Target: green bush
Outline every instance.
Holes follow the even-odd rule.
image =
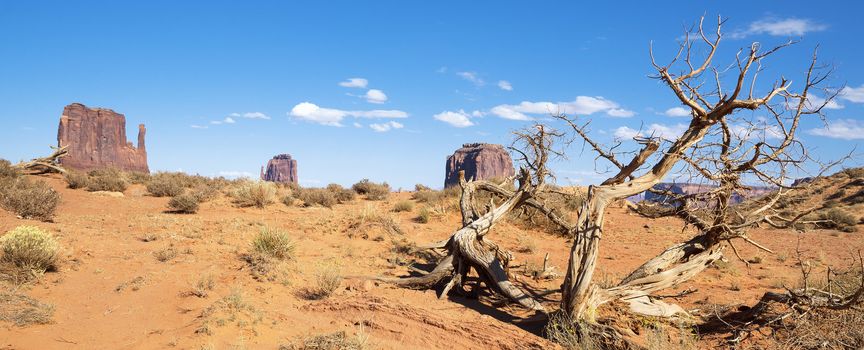
[[[55,191],[49,185],[42,181],[30,181],[22,176],[17,178],[5,180],[0,183],[0,206],[24,218],[33,219],[44,221],[50,221],[53,217],[60,200],[60,195]]]
[[[185,193],[172,197],[168,204],[169,209],[173,212],[178,213],[192,214],[197,212],[199,207],[199,198],[193,194],[189,193]]]
[[[19,226],[0,237],[0,251],[2,251],[2,256],[0,256],[0,263],[6,264],[26,272],[31,276],[38,276],[47,271],[51,271],[56,270],[58,259],[59,245],[51,234],[37,227],[29,226]]]
[[[89,180],[87,186],[87,190],[92,192],[99,191],[122,192],[126,190],[128,186],[128,184],[123,173],[117,169],[108,168],[95,170],[89,172]]]
[[[276,185],[270,182],[256,181],[245,181],[238,186],[232,193],[235,204],[241,207],[250,207],[254,206],[259,208],[263,208],[267,205],[274,203],[276,199]]]
[[[295,249],[295,244],[288,234],[282,231],[268,228],[263,228],[256,236],[253,240],[252,245],[252,249],[255,254],[263,257],[281,260],[287,260],[293,258]]]
[[[89,175],[75,171],[69,171],[64,175],[64,179],[67,183],[69,189],[78,189],[87,187],[89,182]]]
[[[395,212],[409,212],[413,210],[414,206],[413,202],[407,201],[400,201],[395,204],[393,210]]]

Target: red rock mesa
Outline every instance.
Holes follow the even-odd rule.
[[[126,171],[132,171],[149,173],[145,144],[145,136],[146,130],[143,124],[139,125],[137,149],[131,142],[127,142],[125,116],[110,109],[98,108],[91,109],[79,103],[74,103],[65,107],[61,116],[58,132],[58,146],[68,146],[68,155],[59,161],[65,167],[86,171],[101,168],[111,167]]]
[[[279,154],[270,159],[265,167],[262,167],[261,174],[261,179],[267,181],[285,183],[298,183],[297,168],[297,161],[293,159],[290,154]]]
[[[445,187],[458,185],[459,181],[458,174],[460,170],[464,170],[466,179],[483,180],[496,177],[507,177],[515,174],[511,157],[502,145],[481,143],[465,144],[452,155],[448,157],[446,167]]]

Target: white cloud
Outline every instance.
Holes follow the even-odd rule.
[[[847,140],[857,140],[864,139],[864,122],[852,119],[839,119],[834,121],[828,122],[828,125],[821,128],[808,130],[810,134],[832,138]]]
[[[215,125],[226,124],[233,124],[237,122],[230,116],[222,120],[215,121],[211,121],[210,123]]]
[[[624,126],[615,129],[614,134],[615,137],[621,139],[630,139],[639,136],[648,137],[650,136],[657,137],[668,140],[673,140],[684,133],[687,129],[687,125],[681,123],[669,126],[655,123],[648,126],[648,128],[644,130],[637,130]]]
[[[354,122],[353,125],[355,128],[362,128],[363,126],[363,125],[357,122]]]
[[[731,36],[734,38],[741,38],[752,35],[762,34],[766,34],[774,36],[801,36],[809,32],[816,32],[826,30],[828,26],[823,24],[817,23],[809,19],[789,18],[784,19],[772,18],[765,18],[751,23],[746,30],[732,33]]]
[[[498,83],[498,87],[503,90],[508,91],[512,91],[513,89],[512,84],[509,82],[505,80],[500,80]]]
[[[445,111],[441,113],[434,115],[433,118],[440,121],[444,122],[454,127],[461,128],[469,127],[475,125],[470,119],[470,117],[464,110],[460,110],[455,112],[451,111]],[[478,110],[473,112],[479,112]]]
[[[691,110],[681,107],[674,107],[666,110],[663,114],[667,116],[674,117],[689,117],[693,114],[691,114]]]
[[[825,103],[824,109],[835,110],[842,109],[845,107],[838,103],[837,99],[833,99],[826,104],[825,105],[826,99],[819,96],[813,95],[808,95],[807,100],[805,107],[809,109],[815,109],[820,107]]]
[[[208,126],[202,125],[198,125],[192,124],[194,125],[190,125],[191,128],[196,129],[208,129]]]
[[[404,127],[404,125],[400,123],[393,121],[388,121],[390,122],[380,123],[374,123],[369,125],[370,128],[377,132],[386,132],[391,130],[392,129],[400,129]]]
[[[387,95],[383,91],[376,89],[371,89],[366,92],[365,96],[364,96],[368,103],[382,104],[388,100]]]
[[[457,72],[456,74],[466,80],[472,83],[476,86],[481,86],[485,85],[485,81],[479,77],[477,73],[475,72]]]
[[[435,71],[438,73],[446,73],[448,69],[446,66],[443,66],[439,68]]]
[[[505,119],[516,120],[533,120],[528,114],[543,114],[547,115],[551,114],[562,113],[570,115],[589,115],[599,112],[603,112],[612,117],[629,117],[634,115],[634,112],[620,108],[618,104],[602,97],[578,96],[574,101],[553,103],[551,102],[534,102],[524,101],[517,105],[499,105],[492,108],[490,112],[495,115]]]
[[[330,126],[342,126],[341,122],[345,117],[366,118],[408,118],[408,113],[397,110],[383,110],[353,111],[343,110],[320,107],[312,103],[307,102],[303,102],[294,106],[288,114],[295,118],[320,124]]]
[[[239,118],[254,119],[260,119],[267,120],[271,119],[270,117],[263,113],[259,112],[247,112],[245,113],[232,113],[228,116]]]
[[[857,88],[849,87],[844,87],[840,92],[839,97],[840,97],[851,102],[858,103],[864,103],[864,85]]]
[[[742,125],[734,125],[730,126],[730,132],[740,139],[746,137],[749,139],[779,139],[785,136],[780,128],[775,125],[768,125],[764,121],[752,126]]]
[[[351,88],[366,88],[368,85],[368,81],[367,79],[359,78],[350,78],[345,81],[339,83],[339,86]]]
[[[475,110],[470,114],[474,117],[482,117],[486,115],[487,114],[483,112],[478,110]]]

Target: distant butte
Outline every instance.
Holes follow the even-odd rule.
[[[261,174],[261,179],[265,181],[284,183],[298,183],[297,168],[297,161],[293,159],[290,154],[279,154],[270,159],[265,167],[262,167]]]
[[[511,157],[503,146],[497,144],[479,143],[469,143],[454,152],[454,154],[448,157],[446,165],[445,187],[456,186],[459,182],[459,178],[458,174],[460,170],[465,170],[465,179],[484,180],[497,177],[508,177],[515,174]]]
[[[121,170],[149,173],[145,143],[146,130],[144,124],[140,124],[138,130],[138,140],[137,149],[126,137],[126,120],[124,115],[117,113],[110,109],[98,108],[89,108],[79,103],[72,103],[64,108],[60,120],[58,132],[58,147],[68,147],[68,155],[60,160],[62,165],[69,168],[86,171],[109,167]]]

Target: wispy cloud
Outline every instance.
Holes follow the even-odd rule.
[[[839,97],[848,101],[855,103],[864,103],[864,85],[860,85],[862,86],[856,88],[852,87],[844,87],[840,92]]]
[[[233,124],[237,122],[230,116],[223,119],[224,120],[219,120],[211,121],[210,123],[214,125],[227,124]]]
[[[368,80],[363,78],[350,78],[345,81],[338,83],[339,86],[351,88],[366,88],[368,85]]]
[[[383,91],[376,89],[369,89],[364,96],[368,103],[381,104],[385,103],[388,99],[387,95]]]
[[[839,120],[829,121],[825,127],[808,130],[810,134],[832,138],[847,140],[859,140],[864,139],[864,122],[852,119],[837,119]]]
[[[380,123],[374,123],[369,125],[370,128],[377,132],[385,132],[389,131],[393,129],[400,129],[404,127],[404,125],[400,123],[393,121],[388,121],[390,122]]]
[[[434,115],[433,118],[440,121],[444,122],[454,127],[461,128],[469,127],[475,125],[471,120],[471,116],[463,110],[460,109],[459,111],[445,111],[441,113]],[[482,116],[482,113],[478,111],[474,111],[473,114],[475,116]]]
[[[479,76],[476,72],[470,71],[466,71],[464,72],[457,72],[456,74],[462,78],[470,82],[476,86],[483,86],[485,85],[485,81],[479,77]]]
[[[687,129],[687,125],[679,123],[674,125],[655,124],[657,123],[649,125],[645,130],[637,130],[624,126],[619,127],[615,129],[613,134],[616,138],[623,139],[630,139],[638,136],[645,137],[658,137],[667,140],[672,140],[683,134]]]
[[[815,32],[827,30],[828,26],[824,24],[821,24],[809,19],[793,18],[779,18],[769,17],[752,22],[746,29],[731,33],[732,38],[738,39],[753,35],[758,35],[765,34],[773,36],[801,36],[809,32]]]
[[[490,112],[499,117],[512,120],[533,120],[534,118],[528,115],[547,115],[561,113],[572,115],[588,115],[600,112],[605,112],[608,116],[615,117],[630,117],[636,114],[635,112],[621,108],[618,104],[602,97],[578,96],[574,101],[553,103],[551,102],[536,102],[524,101],[517,105],[499,105],[492,108]]]
[[[691,110],[681,107],[674,107],[666,110],[666,111],[662,113],[667,116],[674,117],[687,117],[691,116]]]
[[[254,119],[258,119],[267,120],[271,119],[270,117],[263,113],[259,112],[247,112],[243,113],[232,113],[228,116],[237,118]]]
[[[189,126],[192,128],[195,129],[208,129],[208,126],[204,125],[198,125],[194,124]]]
[[[512,91],[513,89],[512,84],[509,82],[505,80],[502,80],[498,81],[498,87],[502,90],[508,91]]]
[[[341,122],[345,117],[366,118],[406,118],[409,116],[406,112],[398,110],[380,110],[356,111],[344,110],[320,107],[310,102],[303,102],[294,106],[288,115],[301,120],[317,123],[322,125],[339,127],[343,126]]]

